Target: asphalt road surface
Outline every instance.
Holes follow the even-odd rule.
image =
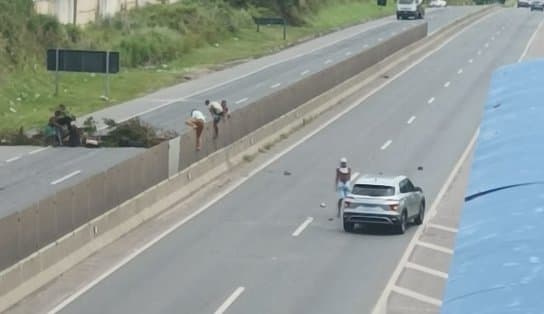
[[[258,99],[301,78],[311,72],[332,66],[337,62],[349,57],[348,52],[355,54],[365,49],[365,45],[371,46],[401,31],[404,27],[420,21],[396,21],[391,16],[362,26],[365,31],[353,33],[331,46],[320,49],[308,49],[304,55],[286,62],[281,62],[248,76],[188,98],[143,115],[143,119],[159,127],[181,131],[184,126],[183,122],[191,108],[202,106],[205,98],[215,99],[224,98],[229,99],[232,110],[247,105],[250,100]],[[47,197],[68,186],[74,185],[86,178],[106,170],[114,165],[135,155],[139,151],[134,149],[53,149],[39,150],[39,148],[15,147],[0,151],[0,157],[6,157],[0,160],[0,217],[6,216],[17,210],[22,210],[39,200]],[[477,9],[474,7],[454,7],[428,11],[426,18],[429,23],[429,32],[433,32],[461,17]],[[181,93],[169,97],[186,97],[198,90],[194,90],[195,84],[206,83],[206,76],[198,82],[190,82],[181,86],[176,92]],[[238,72],[239,76],[255,70],[243,64],[244,72]],[[228,69],[229,73],[235,73],[236,69]],[[201,87],[209,87],[209,83]],[[28,191],[33,191],[29,197]],[[127,116],[132,112],[125,112]],[[184,88],[185,85],[192,88]]]
[[[335,211],[330,206],[326,209],[319,208],[320,203],[334,204],[333,180],[334,168],[340,157],[347,157],[355,171],[363,173],[379,172],[408,175],[426,191],[428,205],[432,202],[478,127],[491,73],[499,66],[518,61],[537,26],[543,19],[541,12],[532,13],[527,10],[502,9],[463,32],[441,49],[366,100],[353,110],[257,174],[229,195],[122,267],[64,308],[60,313],[213,313],[219,309],[231,313],[370,313],[416,228],[412,227],[404,236],[391,235],[381,229],[355,234],[343,233],[338,220],[328,221]],[[293,175],[284,177],[283,170],[289,170]],[[291,235],[298,229],[298,237]]]

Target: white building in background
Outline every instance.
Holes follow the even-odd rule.
[[[149,4],[154,4],[164,2],[160,0],[34,0],[36,11],[41,14],[45,14],[55,16],[62,24],[74,24],[83,25],[94,21],[99,17],[106,17],[115,15],[119,11]],[[176,2],[179,0],[166,0],[165,3],[171,3]]]

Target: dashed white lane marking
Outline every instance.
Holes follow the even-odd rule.
[[[482,54],[482,51],[480,50],[478,50],[477,54],[480,55]]]
[[[468,61],[469,63],[473,63],[473,59],[469,59]]]
[[[71,178],[81,173],[81,170],[77,170],[63,177],[51,182],[51,185],[55,185]]]
[[[281,84],[282,83],[277,83],[269,87],[272,88],[276,88],[280,86]]]
[[[418,240],[416,244],[420,246],[435,250],[436,251],[438,251],[452,255],[454,252],[452,249],[448,248],[438,245],[422,241]]]
[[[328,64],[332,63],[332,60],[331,59],[327,59],[324,63],[324,64]]]
[[[522,61],[525,57],[537,34],[541,28],[544,22],[544,20],[542,20],[530,38],[526,46],[519,59],[518,58],[518,63]]]
[[[393,286],[392,291],[412,298],[420,301],[440,307],[442,304],[441,300],[436,299],[425,295],[414,291],[412,290],[397,286]]]
[[[429,223],[427,226],[432,228],[441,230],[446,231],[453,233],[457,233],[458,231],[458,229],[445,226],[442,225]]]
[[[432,104],[435,100],[435,99],[436,98],[432,97],[428,100],[428,104]]]
[[[308,217],[292,234],[293,237],[298,237],[304,230],[305,229],[313,222],[314,218],[312,217]]]
[[[245,290],[245,288],[243,287],[238,287],[229,297],[214,313],[215,314],[223,314],[236,300]]]
[[[417,117],[413,116],[407,121],[407,124],[412,124],[416,118]]]
[[[491,39],[493,41],[496,39],[494,38],[496,37],[492,36]]]
[[[451,81],[449,81],[445,83],[444,86],[445,88],[449,87],[451,83],[449,82]]]
[[[20,158],[21,160],[21,156],[15,156],[17,157],[13,157],[9,159],[8,159],[4,162],[9,163],[19,160]]]
[[[392,140],[388,140],[388,141],[384,143],[381,147],[381,150],[385,150],[386,149],[392,144]]]
[[[459,69],[457,72],[457,74],[462,74],[463,73],[463,69]]]
[[[351,51],[347,51],[349,52],[345,52],[347,53],[344,55],[349,56],[353,53]]]
[[[236,104],[240,104],[248,100],[248,98],[245,98],[241,99],[237,101],[236,100]]]
[[[32,151],[27,154],[32,155],[33,155],[46,150],[51,148],[51,146],[46,146],[48,147],[45,147],[38,149]]]
[[[306,70],[300,73],[302,74],[299,75],[303,76],[309,73],[311,71],[308,70]]]
[[[438,277],[442,277],[440,278],[446,279],[448,278],[448,274],[444,272],[434,269],[424,266],[410,262],[407,262],[406,267],[415,270],[429,274]]]
[[[486,42],[485,45],[486,48],[489,47],[489,43]]]

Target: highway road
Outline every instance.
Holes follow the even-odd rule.
[[[404,27],[420,21],[396,21],[391,16],[383,19],[339,32],[342,36],[338,38],[333,34],[303,44],[290,50],[298,50],[297,55],[275,61],[265,66],[257,61],[252,63],[251,68],[247,63],[221,72],[241,78],[213,88],[212,78],[223,73],[216,73],[166,91],[168,98],[185,98],[142,115],[143,119],[159,127],[181,131],[184,127],[183,122],[191,108],[196,107],[203,109],[204,98],[224,98],[229,99],[232,110],[246,105],[251,101],[284,87],[310,73],[330,66],[364,49],[366,45],[371,46],[401,31]],[[98,149],[94,150],[80,149],[46,149],[22,147],[13,147],[0,152],[0,156],[5,158],[0,160],[0,217],[8,215],[17,210],[22,210],[39,200],[47,197],[68,186],[74,185],[91,176],[135,155],[138,149]],[[429,10],[426,17],[429,24],[429,32],[434,32],[455,20],[471,12],[476,11],[476,7],[454,7],[445,9]],[[139,113],[137,106],[128,109],[121,106],[124,117]],[[111,108],[108,112],[117,117],[114,113],[119,108]],[[144,102],[148,105],[154,102],[147,98]],[[315,47],[311,42],[319,42],[321,46]],[[324,38],[330,38],[330,42],[323,43]],[[30,197],[26,191],[34,191]],[[281,52],[276,55],[284,56],[285,52]],[[275,56],[261,58],[269,60]],[[204,89],[210,89],[203,92],[198,92]]]
[[[459,34],[439,50],[422,61],[333,123],[282,157],[186,224],[176,230],[60,310],[60,313],[216,313],[301,313],[370,313],[416,228],[412,226],[404,236],[390,235],[381,229],[359,234],[343,233],[338,220],[330,221],[334,208],[320,209],[319,203],[334,204],[333,180],[334,168],[339,158],[346,156],[356,172],[406,174],[425,190],[430,205],[433,201],[478,127],[491,72],[499,66],[515,62],[523,55],[528,41],[543,18],[541,13],[515,9],[501,9]],[[283,176],[283,170],[289,170],[293,175]]]

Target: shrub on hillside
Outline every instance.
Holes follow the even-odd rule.
[[[183,43],[183,39],[180,35],[169,29],[165,28],[154,28],[143,30],[124,37],[122,39],[119,47],[123,56],[122,62],[126,65],[133,67],[142,65],[163,63],[171,61],[177,58],[184,50]]]

